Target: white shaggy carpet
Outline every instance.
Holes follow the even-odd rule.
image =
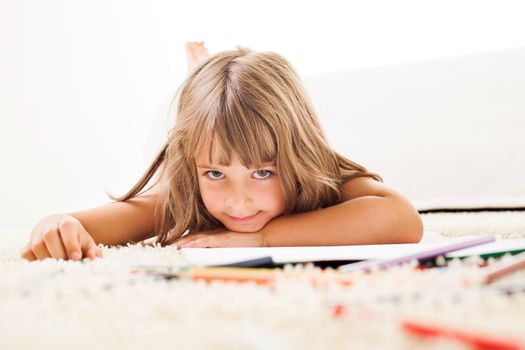
[[[351,286],[344,287],[332,283],[314,287],[301,277],[280,279],[273,285],[192,282],[184,280],[161,280],[129,273],[130,266],[144,264],[171,264],[184,267],[186,263],[175,249],[137,246],[104,248],[104,258],[89,262],[54,261],[28,262],[19,258],[19,252],[30,234],[19,230],[0,230],[0,349],[120,349],[178,349],[346,349],[350,348],[391,349],[468,349],[466,345],[447,339],[421,340],[404,332],[399,325],[404,320],[426,321],[514,341],[525,346],[525,292],[507,296],[497,291],[496,287],[480,288],[478,283],[482,270],[475,259],[452,262],[448,270],[440,268],[417,270],[411,264],[369,274],[353,273],[355,281]],[[426,230],[440,238],[472,234],[494,234],[504,238],[525,238],[525,212],[448,213],[423,215]],[[316,274],[314,267],[287,267],[291,276],[306,272]],[[517,283],[524,281],[525,273],[519,272],[500,283]]]

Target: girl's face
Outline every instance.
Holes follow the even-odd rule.
[[[222,166],[215,164],[208,164],[206,153],[204,152],[196,158],[198,181],[202,199],[208,211],[225,226],[228,230],[238,232],[256,232],[260,230],[272,219],[282,214],[285,209],[285,202],[275,164],[271,163],[264,164],[264,168],[256,169],[248,169],[241,164],[237,155],[233,152],[231,166]]]

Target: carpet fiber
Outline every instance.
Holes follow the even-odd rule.
[[[454,328],[524,345],[525,293],[504,294],[497,288],[522,282],[525,276],[523,272],[517,273],[489,287],[479,287],[479,280],[483,272],[476,257],[465,261],[453,261],[448,268],[418,269],[412,264],[366,274],[353,272],[351,286],[344,286],[330,282],[313,286],[307,276],[319,274],[319,269],[312,266],[287,266],[285,274],[272,285],[194,282],[186,280],[167,280],[129,273],[131,266],[141,264],[171,264],[182,267],[187,264],[173,247],[146,247],[136,246],[103,248],[104,258],[89,262],[50,261],[28,262],[19,258],[19,252],[28,239],[29,232],[5,229],[0,232],[0,349],[90,349],[94,348],[161,349],[191,348],[196,349],[346,349],[351,348],[412,349],[468,349],[468,345],[446,338],[419,339],[402,329],[403,322],[412,321]],[[483,212],[475,213],[423,214],[426,232],[436,235],[428,240],[472,234],[477,235],[494,234],[503,238],[525,238],[525,212]]]

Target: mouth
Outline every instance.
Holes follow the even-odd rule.
[[[253,220],[259,213],[259,212],[256,213],[250,216],[242,217],[235,217],[228,215],[228,217],[232,220],[236,222],[249,222]]]

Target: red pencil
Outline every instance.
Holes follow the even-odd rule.
[[[524,349],[523,344],[519,344],[515,342],[504,339],[487,336],[483,334],[474,333],[446,327],[424,324],[419,322],[404,320],[401,325],[402,329],[408,332],[421,337],[444,337],[454,339],[462,342],[471,346],[475,349],[492,350],[515,350]]]

